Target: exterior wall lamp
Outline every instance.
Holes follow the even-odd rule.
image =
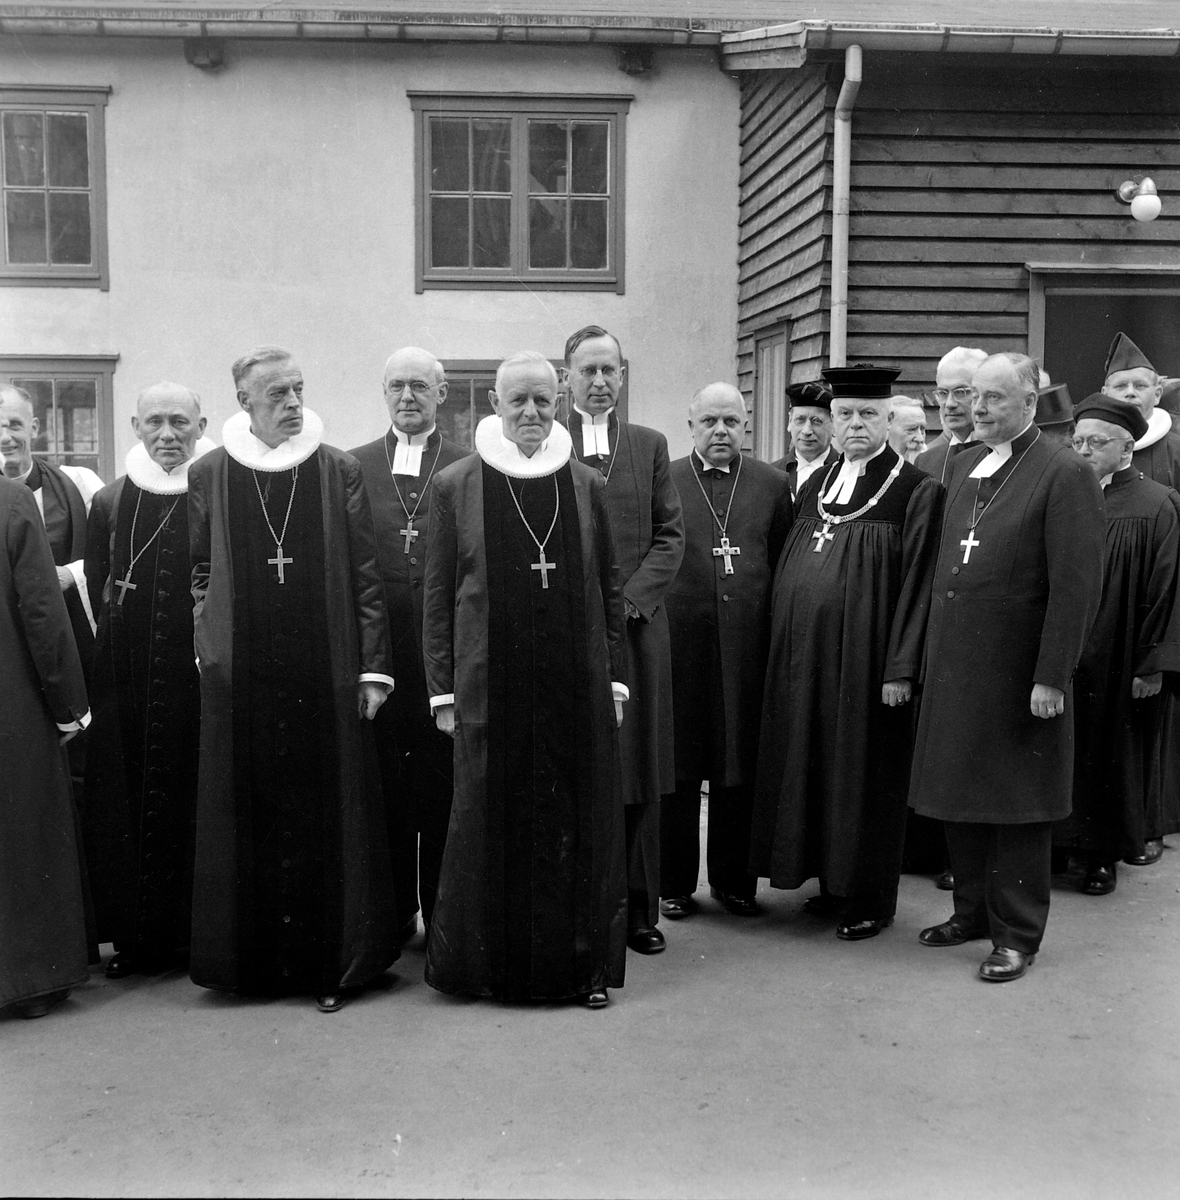
[[[1119,185],[1115,195],[1121,203],[1130,205],[1132,217],[1141,222],[1150,222],[1160,215],[1162,206],[1155,183],[1150,177],[1135,176]]]

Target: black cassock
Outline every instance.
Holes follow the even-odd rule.
[[[89,520],[86,562],[87,584],[99,622],[92,678],[93,719],[87,765],[84,834],[99,937],[141,963],[158,962],[190,941],[193,829],[196,795],[200,707],[199,678],[194,659],[186,493],[153,494],[124,477],[95,494]],[[133,523],[137,560],[126,590],[115,585],[128,577]]]
[[[1107,521],[1103,595],[1097,618],[1075,674],[1075,765],[1072,816],[1055,829],[1056,844],[1081,848],[1094,862],[1110,863],[1139,851],[1161,818],[1160,740],[1163,696],[1133,700],[1132,679],[1159,672],[1180,673],[1180,609],[1175,605],[1180,532],[1174,493],[1130,467],[1116,473],[1104,491]]]
[[[892,916],[905,828],[915,703],[891,708],[881,702],[884,682],[918,679],[941,523],[944,488],[916,468],[905,463],[891,486],[865,515],[826,530],[816,500],[839,472],[835,465],[811,477],[799,493],[799,512],[776,572],[772,605],[771,638],[756,783],[751,869],[779,888],[795,888],[815,876],[836,896],[864,897],[881,892],[885,911],[865,915]],[[847,504],[824,506],[834,516],[858,511],[877,494],[899,460],[889,446],[868,463]]]

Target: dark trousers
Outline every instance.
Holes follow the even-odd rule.
[[[1027,953],[1036,953],[1041,943],[1050,906],[1052,823],[1013,824],[1005,825],[947,821],[945,827],[954,881],[955,920],[961,925],[990,935],[994,944]]]
[[[839,913],[841,919],[848,922],[863,920],[888,920],[896,915],[898,883],[883,889],[859,893],[851,896],[837,896],[829,891],[825,882],[821,878],[820,883],[821,894],[832,898],[841,902]]]
[[[753,789],[750,785],[724,788],[711,784],[708,804],[707,873],[710,886],[726,893],[745,898],[754,898],[758,878],[748,873],[753,805]],[[665,897],[691,896],[695,892],[699,874],[701,781],[678,781],[676,793],[662,798],[660,809],[660,894]]]
[[[628,892],[628,931],[656,927],[659,916],[660,875],[660,822],[661,806],[659,800],[648,804],[629,804],[625,806],[625,826]]]

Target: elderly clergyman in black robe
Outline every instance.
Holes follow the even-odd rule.
[[[240,411],[223,426],[223,447],[204,455],[189,471],[189,511],[195,641],[201,684],[201,719],[191,966],[192,979],[201,986],[242,993],[311,992],[322,1012],[338,1011],[347,993],[381,974],[399,955],[386,829],[376,758],[369,725],[392,685],[389,641],[372,520],[359,465],[351,456],[322,443],[322,422],[303,402],[303,375],[289,351],[264,346],[240,358],[232,367]]]
[[[617,404],[625,373],[618,341],[599,326],[587,326],[571,335],[564,347],[572,408],[569,421],[573,457],[603,473],[626,615],[626,668],[630,694],[626,719],[619,732],[627,847],[628,885],[628,946],[642,954],[658,953],[665,948],[664,935],[658,930],[660,878],[660,797],[675,789],[670,636],[664,599],[682,561],[684,537],[681,501],[670,475],[667,441],[659,432],[618,419]]]
[[[1149,428],[1138,406],[1102,395],[1092,395],[1078,406],[1074,446],[1095,472],[1103,489],[1107,519],[1105,573],[1101,606],[1074,679],[1076,744],[1072,816],[1055,830],[1056,844],[1080,851],[1087,867],[1081,890],[1095,896],[1115,890],[1117,860],[1142,851],[1149,822],[1159,808],[1161,692],[1165,674],[1180,674],[1180,611],[1176,604],[1180,535],[1176,493],[1146,477],[1132,464],[1133,445]]]
[[[832,417],[844,457],[807,481],[797,497],[797,515],[774,578],[770,647],[752,826],[751,871],[769,878],[772,887],[793,889],[818,876],[822,892],[804,906],[815,915],[837,915],[837,937],[851,941],[875,936],[894,919],[906,824],[908,779],[913,737],[913,693],[920,671],[944,491],[936,481],[901,457],[886,438],[894,419],[889,389],[899,370],[862,365],[823,372],[833,389]]]
[[[624,985],[627,903],[622,800],[617,787],[617,731],[625,701],[623,608],[602,474],[571,459],[570,434],[554,421],[558,382],[553,366],[540,353],[525,351],[502,362],[490,398],[495,412],[476,427],[476,454],[440,472],[435,485],[424,616],[424,655],[430,700],[439,728],[455,737],[455,792],[435,912],[427,948],[426,982],[441,991],[515,1000],[579,999],[590,1008],[609,1003],[607,989]]]
[[[201,436],[206,425],[196,393],[178,384],[159,383],[141,392],[132,424],[139,439],[126,456],[126,474],[95,494],[89,518],[85,565],[92,606],[100,619],[91,681],[94,717],[87,767],[83,820],[88,867],[100,942],[113,941],[116,953],[105,969],[109,978],[161,970],[190,942],[192,862],[200,702],[199,679],[193,656],[193,602],[190,587],[187,496],[190,463],[214,444]]]
[[[1034,424],[1039,378],[1036,362],[1023,355],[1004,353],[987,357],[973,376],[973,423],[981,446],[958,453],[951,474],[931,605],[926,664],[909,800],[918,813],[945,821],[954,883],[954,916],[919,935],[925,946],[953,946],[990,936],[994,950],[979,967],[982,979],[1001,982],[1021,977],[1039,950],[1049,910],[1052,824],[1070,813],[1073,772],[1073,709],[1070,685],[1101,600],[1105,526],[1101,490],[1094,473],[1072,449],[1048,444]]]

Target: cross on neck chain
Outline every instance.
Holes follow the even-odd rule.
[[[389,452],[388,433],[384,440],[385,451],[395,492],[406,515],[407,527],[397,532],[405,538],[404,555],[409,555],[412,543],[419,537],[420,532],[414,528],[414,522],[435,471],[441,452],[442,439],[440,435],[433,462],[423,485],[418,499],[412,511],[407,506],[393,471],[392,459]]]
[[[531,570],[540,572],[542,589],[548,589],[548,572],[556,569],[556,563],[546,560],[545,549],[556,525],[560,509],[560,496],[556,475],[554,474],[555,511],[550,527],[543,541],[538,539],[523,512],[523,508],[512,487],[510,478],[505,477],[509,492],[520,517],[531,538],[538,547],[539,560],[531,565]]]
[[[179,496],[174,499],[155,531],[136,554],[134,549],[135,531],[143,495],[142,488],[137,496],[130,535],[129,546],[132,556],[124,578],[115,582],[114,586],[121,589],[116,603],[122,608],[128,590],[137,590],[139,585],[131,582],[132,573],[137,563],[150,546],[154,543],[168,522],[179,501]]]
[[[276,535],[258,479],[257,471],[252,470],[257,491],[266,524],[276,544],[276,556],[267,560],[267,564],[277,566],[278,584],[285,584],[285,565],[293,563],[293,558],[283,556],[283,546],[293,506],[293,502],[298,480],[298,463],[293,469],[293,476],[286,514],[281,533]]]
[[[616,437],[614,449],[612,450],[609,462],[606,470],[604,473],[604,483],[609,484],[618,450],[619,444],[621,440],[621,427],[616,429]],[[574,456],[581,462],[585,463],[586,460],[574,449]],[[607,425],[609,442],[609,413]],[[567,433],[569,423],[567,419]],[[585,417],[582,418],[584,425]]]
[[[982,477],[976,479],[977,489],[972,511],[973,516],[966,539],[959,540],[964,551],[962,563],[968,566],[972,550],[983,544],[974,535],[980,521],[1013,474],[1023,458],[1041,436],[1039,428],[1035,437],[1013,462],[1010,470],[983,507],[979,509],[981,485],[983,481]]]
[[[710,513],[720,533],[719,546],[712,549],[712,557],[724,559],[723,575],[730,576],[735,574],[731,557],[741,554],[741,547],[731,545],[727,533],[728,524],[742,469],[743,455],[739,452],[736,457],[738,465],[734,474],[733,485],[723,521],[715,512],[698,473],[694,466],[693,475]],[[711,466],[706,469],[716,469]]]
[[[822,552],[825,542],[832,542],[835,537],[832,528],[858,519],[875,507],[897,478],[905,464],[904,458],[899,455],[897,463],[893,467],[881,488],[859,509],[854,512],[840,515],[831,514],[824,508],[823,493],[828,487],[832,472],[838,464],[834,463],[830,465],[816,496],[817,512],[824,524],[822,530],[818,530],[811,535],[816,541],[814,553]]]

